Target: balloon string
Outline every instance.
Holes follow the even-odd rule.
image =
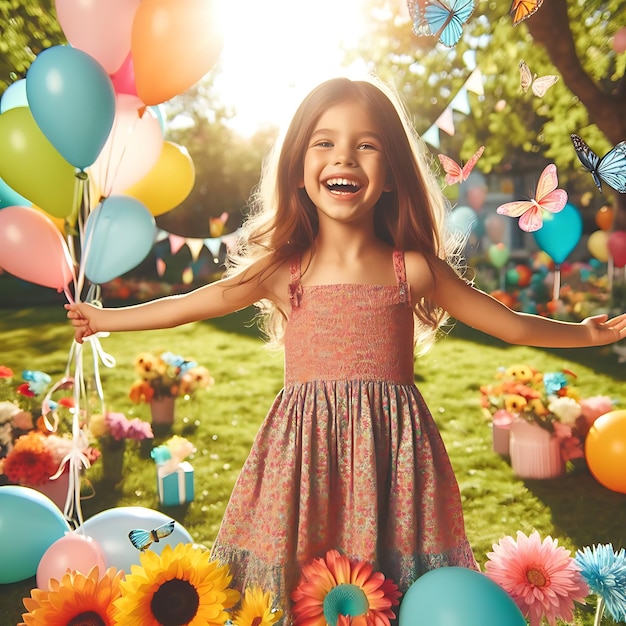
[[[552,299],[554,301],[558,301],[560,298],[560,281],[561,277],[560,266],[556,265],[554,272],[554,281]]]
[[[114,182],[120,170],[128,145],[128,141],[123,141],[118,161],[112,167],[112,161],[114,152],[115,130],[118,120],[117,115],[116,115],[110,134],[111,144],[111,148],[109,152],[105,169],[105,184],[104,195],[107,197],[111,195]],[[127,132],[128,138],[131,137],[135,130],[136,125],[140,118],[138,114]]]

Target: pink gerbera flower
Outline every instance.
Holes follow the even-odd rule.
[[[488,560],[485,566],[487,575],[504,589],[515,601],[524,615],[530,620],[530,626],[539,626],[543,616],[554,626],[557,618],[569,622],[573,620],[574,601],[583,603],[589,591],[576,562],[569,550],[558,546],[558,541],[547,536],[542,542],[538,531],[533,531],[529,537],[518,530],[516,542],[511,536],[504,537],[498,544],[493,544],[493,551],[487,554]]]
[[[295,618],[294,623],[298,626],[388,626],[395,615],[391,607],[399,604],[400,593],[397,586],[390,579],[386,579],[382,573],[373,571],[373,567],[369,563],[352,561],[335,550],[329,550],[323,558],[315,559],[303,567],[301,579],[298,586],[291,595],[295,604],[293,610]]]

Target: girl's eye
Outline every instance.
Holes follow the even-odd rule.
[[[370,143],[365,142],[361,144],[360,144],[358,148],[360,150],[375,150],[376,148],[376,146]]]
[[[322,140],[314,143],[314,147],[318,147],[329,148],[333,146],[332,142],[327,140]]]

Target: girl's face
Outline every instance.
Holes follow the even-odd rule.
[[[304,175],[301,184],[317,208],[321,226],[324,218],[346,223],[371,222],[375,205],[383,191],[391,191],[386,158],[382,150],[382,142],[375,125],[364,107],[356,102],[348,100],[328,108],[320,117],[311,134],[304,157]]]

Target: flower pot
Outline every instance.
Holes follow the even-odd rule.
[[[49,480],[45,483],[41,485],[24,485],[36,490],[48,497],[57,505],[60,510],[64,509],[69,488],[69,471],[66,469],[59,477],[53,480]]]
[[[165,396],[158,398],[153,398],[150,402],[150,406],[151,410],[153,431],[156,436],[161,436],[170,432],[173,425],[175,413],[175,397]]]
[[[564,473],[564,465],[561,453],[559,440],[546,430],[536,425],[521,419],[516,419],[511,425],[509,446],[511,465],[514,472],[519,478],[544,479],[558,477]]]
[[[119,483],[123,477],[124,455],[126,445],[124,440],[115,441],[109,442],[101,446],[102,455],[101,459],[102,467],[102,477],[104,481],[115,484]]]
[[[493,450],[497,453],[503,456],[510,456],[509,444],[510,438],[510,429],[512,421],[512,416],[506,410],[499,410],[493,415],[492,422],[492,436]]]

